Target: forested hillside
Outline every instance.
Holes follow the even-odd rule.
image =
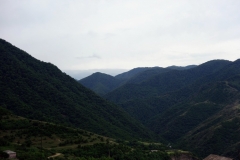
[[[178,67],[174,66],[165,68],[155,67],[140,71],[114,90],[104,95],[105,98],[119,105],[132,116],[140,121],[147,127],[174,145],[193,151],[199,155],[204,157],[211,153],[224,155],[232,157],[237,157],[240,140],[239,135],[240,125],[239,121],[240,117],[239,102],[240,96],[239,91],[240,77],[240,59],[233,62],[225,60],[212,60],[197,66]]]
[[[42,62],[34,58],[25,52],[13,46],[4,40],[0,40],[0,88],[1,92],[0,101],[1,110],[2,114],[8,114],[9,110],[15,114],[32,119],[42,120],[79,128],[103,135],[119,139],[142,139],[151,140],[162,137],[172,146],[192,151],[202,158],[210,154],[216,154],[228,156],[233,158],[237,158],[240,144],[240,59],[233,62],[225,60],[212,60],[197,66],[178,67],[174,66],[165,68],[156,67],[150,68],[137,68],[115,77],[100,73],[96,73],[91,76],[83,80],[90,88],[94,88],[104,96],[109,102],[98,96],[75,80],[63,73],[55,66],[49,63]],[[65,154],[76,156],[81,152],[93,152],[102,148],[101,154],[106,157],[107,145],[97,145],[92,148],[84,147],[74,152],[65,149]],[[142,148],[140,155],[152,158],[150,153],[143,149],[147,147],[135,143],[136,141],[132,144]],[[133,159],[136,150],[129,147],[127,152],[122,152],[130,155]],[[164,149],[159,156],[163,158],[168,158]],[[112,150],[121,146],[112,145]],[[118,103],[119,107],[112,103]],[[5,127],[2,123],[0,127]]]
[[[157,96],[170,92],[178,90],[187,86],[193,83],[200,78],[208,75],[213,73],[224,66],[230,63],[229,61],[221,60],[217,60],[213,61],[207,62],[197,67],[191,69],[185,70],[173,70],[166,72],[162,72],[153,76],[151,76],[143,82],[135,84],[129,83],[121,87],[120,87],[104,96],[105,97],[109,100],[119,103],[127,102],[127,101],[135,99],[149,98],[150,97]],[[129,95],[131,95],[131,98],[129,98]]]
[[[166,111],[150,120],[151,121],[148,125],[157,133],[158,133],[173,143],[179,142],[179,146],[185,147],[190,149],[202,156],[206,156],[211,153],[227,155],[228,156],[233,157],[237,155],[240,141],[240,125],[239,121],[240,117],[240,110],[239,105],[240,94],[239,89],[240,79],[239,75],[228,79],[225,81],[221,81],[202,86],[194,95],[192,98],[187,101],[182,102],[166,110]]]
[[[233,62],[222,60],[213,60],[188,70],[174,70],[158,74],[138,84],[127,84],[107,94],[106,98],[118,104],[131,115],[141,121],[147,127],[167,140],[172,143],[193,151],[199,155],[204,157],[211,153],[224,155],[232,157],[236,156],[238,153],[237,149],[240,143],[239,138],[240,123],[238,122],[240,110],[239,109],[239,102],[240,96],[239,91],[240,77],[240,59]]]
[[[102,73],[97,72],[91,75],[80,80],[79,79],[79,83],[92,90],[96,93],[101,96],[103,96],[110,92],[111,92],[116,89],[127,84],[138,84],[147,80],[159,74],[170,71],[175,70],[185,70],[197,67],[194,65],[184,67],[172,66],[166,68],[158,67],[142,67],[132,69],[128,71],[115,76],[115,77]]]
[[[115,76],[115,77],[102,73],[97,72],[93,74],[78,81],[80,83],[84,86],[90,89],[96,93],[101,96],[103,96],[108,93],[112,91],[126,83],[134,77],[142,72],[147,71],[145,70],[151,69],[146,67],[144,68],[136,68],[131,70]]]
[[[0,105],[10,110],[15,114],[33,119],[43,120],[81,128],[101,134],[117,138],[151,138],[150,134],[142,125],[132,118],[122,110],[116,106],[104,100],[93,92],[87,89],[69,76],[63,73],[55,66],[49,63],[42,62],[34,58],[27,53],[15,47],[1,38],[0,43],[0,88],[1,92],[0,101]]]
[[[240,76],[238,75],[228,79],[225,81],[215,83],[209,85],[213,85],[202,89],[199,94],[198,98],[193,100],[192,102],[198,103],[196,110],[192,107],[193,112],[198,112],[198,116],[194,119],[200,119],[198,117],[205,117],[205,115],[210,113],[211,115],[205,119],[190,131],[182,137],[179,144],[183,143],[186,144],[187,148],[194,148],[195,152],[199,154],[205,155],[209,153],[220,153],[231,157],[235,157],[239,151],[240,145],[240,102],[239,104],[240,96]],[[200,105],[209,106],[209,108],[204,107],[200,108]],[[206,103],[206,105],[203,104]]]
[[[101,136],[84,130],[72,128],[36,120],[29,119],[22,117],[17,116],[13,114],[8,110],[0,106],[0,151],[6,150],[10,149],[17,153],[17,158],[21,160],[25,160],[46,159],[51,156],[55,154],[65,148],[76,148],[80,145],[91,145],[99,143],[103,143],[104,144],[113,139]],[[0,158],[2,153],[0,152]]]
[[[84,130],[72,128],[36,120],[28,119],[14,115],[11,112],[0,106],[0,159],[7,159],[8,155],[1,151],[7,150],[11,150],[17,153],[17,159],[22,160],[56,159],[63,160],[84,160],[88,159],[95,160],[118,160],[133,159],[156,160],[162,159],[163,160],[167,160],[172,156],[176,156],[182,154],[187,155],[196,159],[191,153],[180,151],[173,151],[161,143],[149,143],[132,140],[130,141],[124,141],[98,135]],[[151,150],[159,150],[156,152],[152,153]]]

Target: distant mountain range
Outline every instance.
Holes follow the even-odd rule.
[[[69,75],[73,78],[77,80],[79,80],[89,76],[93,74],[94,73],[99,72],[114,76],[122,73],[128,71],[125,69],[95,69],[83,70],[79,70],[75,69],[77,70],[63,70],[63,72],[67,73]]]
[[[81,84],[88,88],[92,90],[96,93],[102,96],[106,94],[127,83],[133,83],[137,84],[155,75],[172,70],[185,70],[191,68],[196,67],[196,65],[191,65],[185,67],[171,66],[166,68],[156,67],[143,67],[135,68],[129,71],[113,76],[103,73],[98,72],[94,73],[91,75],[80,80],[79,81]]]
[[[212,60],[197,66],[177,67],[173,66],[165,68],[156,67],[152,68],[138,68],[137,72],[133,72],[135,69],[123,74],[129,75],[119,80],[118,76],[111,77],[112,81],[122,80],[107,91],[101,93],[94,89],[94,85],[86,86],[110,101],[114,102],[120,106],[132,116],[140,121],[148,128],[164,138],[171,143],[193,151],[198,154],[204,157],[211,153],[232,156],[237,154],[237,151],[240,146],[240,93],[240,59],[233,62],[225,60]],[[93,78],[95,74],[79,81],[82,84],[87,81],[92,84],[99,84],[108,86],[107,80],[103,81],[96,81],[102,78],[99,73],[98,78]]]

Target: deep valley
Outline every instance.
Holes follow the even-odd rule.
[[[24,51],[0,38],[0,114],[1,118],[0,127],[0,147],[2,160],[6,155],[1,151],[8,150],[16,151],[19,159],[70,159],[83,160],[90,159],[107,160],[134,159],[151,160],[158,159],[167,160],[177,156],[186,155],[192,159],[201,159],[213,154],[239,159],[240,141],[240,59],[234,61],[222,60],[212,60],[199,65],[191,65],[184,67],[172,66],[164,68],[160,67],[149,67],[135,68],[126,72],[113,76],[98,72],[80,80],[76,80],[61,71],[53,64],[40,61]]]

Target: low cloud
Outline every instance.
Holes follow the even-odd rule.
[[[102,58],[98,55],[94,54],[89,56],[85,56],[75,57],[78,59],[100,59]]]

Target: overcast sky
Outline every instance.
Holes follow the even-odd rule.
[[[131,69],[137,67],[150,67],[157,66],[164,67],[173,65],[184,66],[192,64],[199,64],[214,59],[224,59],[233,61],[240,58],[240,0],[69,0],[0,0],[0,37],[27,52],[34,57],[40,60],[53,63],[62,70],[114,69]]]

